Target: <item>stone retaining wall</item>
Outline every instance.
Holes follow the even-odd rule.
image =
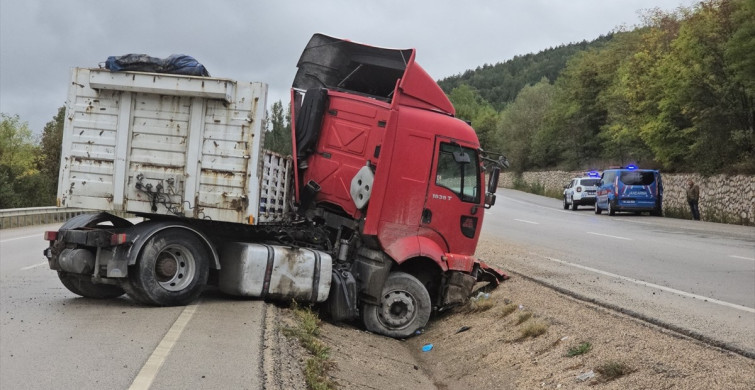
[[[700,201],[699,205],[702,220],[748,225],[755,225],[755,176],[739,175],[720,175],[705,177],[695,174],[662,174],[664,187],[664,215],[683,218],[691,218],[685,195],[686,181],[691,179],[700,186]],[[542,186],[546,194],[551,195],[562,194],[563,186],[569,183],[572,178],[582,176],[584,172],[547,171],[545,172],[525,172],[522,176],[523,182],[528,185]],[[511,172],[502,172],[499,187],[514,188],[515,175]]]

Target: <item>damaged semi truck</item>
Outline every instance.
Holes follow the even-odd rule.
[[[503,157],[492,158],[480,149],[478,138],[469,124],[454,117],[455,109],[435,81],[415,61],[415,50],[381,49],[315,33],[302,53],[291,91],[292,157],[284,156],[262,149],[267,85],[218,78],[80,68],[73,69],[67,102],[58,193],[59,206],[88,208],[102,212],[80,215],[65,222],[59,230],[44,233],[49,245],[44,254],[67,290],[88,298],[113,298],[126,294],[140,303],[162,306],[190,304],[210,284],[231,295],[321,303],[334,321],[361,319],[367,330],[392,337],[407,337],[426,324],[433,310],[441,310],[466,302],[477,281],[496,285],[508,276],[474,257],[485,210],[494,204],[499,171],[507,165]],[[136,224],[110,213],[128,212],[144,218]]]

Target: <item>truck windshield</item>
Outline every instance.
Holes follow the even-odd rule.
[[[479,164],[476,151],[474,149],[463,147],[457,144],[445,143],[441,144],[436,175],[436,185],[447,188],[456,194],[462,201],[472,203],[479,203],[480,185]],[[464,161],[459,156],[465,155],[469,157],[468,161]]]

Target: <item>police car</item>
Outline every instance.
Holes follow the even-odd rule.
[[[568,209],[577,210],[579,205],[595,205],[597,186],[600,180],[600,176],[598,172],[594,171],[590,171],[585,177],[573,178],[568,185],[564,186],[563,199],[563,208]]]
[[[634,165],[615,169],[608,169],[603,172],[598,187],[595,203],[595,213],[600,214],[605,209],[611,216],[618,212],[625,211],[639,213],[649,211],[651,215],[662,216],[663,188],[661,174],[658,170],[646,169],[640,169]]]

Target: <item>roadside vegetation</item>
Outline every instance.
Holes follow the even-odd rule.
[[[591,42],[575,43],[521,56],[493,65],[485,65],[438,82],[454,103],[459,117],[471,121],[478,134],[483,149],[503,152],[508,157],[514,172],[537,170],[585,170],[632,163],[649,168],[706,174],[721,173],[755,174],[755,116],[755,30],[752,21],[755,16],[755,2],[748,0],[704,0],[689,8],[681,7],[668,13],[658,9],[644,10],[642,25],[619,28]]]
[[[570,348],[569,348],[567,352],[567,356],[572,357],[579,356],[584,354],[588,352],[592,349],[592,344],[589,342],[583,342],[578,345]]]
[[[22,122],[18,116],[11,116],[0,112],[0,209],[55,205],[61,149],[63,123],[65,112],[64,107],[60,107],[56,116],[45,125],[41,138],[36,137],[26,122]]]
[[[328,377],[328,371],[332,368],[333,364],[329,357],[330,349],[319,339],[320,331],[320,320],[310,307],[301,307],[294,301],[291,306],[292,311],[296,320],[296,326],[292,328],[288,327],[283,329],[284,334],[288,337],[293,337],[297,338],[302,346],[307,350],[310,355],[305,364],[304,373],[307,387],[311,390],[333,390],[337,388],[335,383]]]

